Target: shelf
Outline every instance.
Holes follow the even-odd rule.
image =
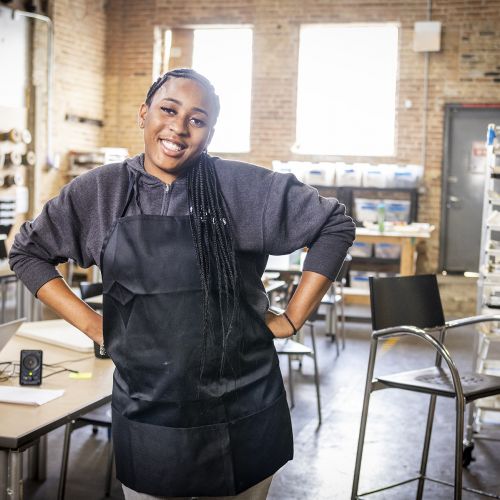
[[[477,327],[478,333],[488,337],[489,340],[495,342],[500,340],[500,331],[496,330],[498,331],[493,330],[492,323],[484,323]],[[485,309],[483,308],[481,311],[482,314],[490,314],[495,313],[494,311]]]
[[[490,203],[495,206],[500,205],[500,193],[495,192],[490,190],[491,191],[487,191],[487,198]]]
[[[500,287],[500,282],[497,275],[496,278],[498,279],[492,279],[492,275],[483,275],[484,279],[482,281],[482,285],[486,287]]]
[[[496,294],[500,291],[500,247],[497,243],[500,239],[496,233],[500,233],[500,183],[495,181],[500,179],[500,167],[496,163],[495,153],[498,153],[498,135],[491,144],[487,146],[487,152],[483,202],[480,254],[480,276],[477,282],[478,292],[477,310],[478,314],[489,315],[500,315],[500,304],[496,304],[500,297]],[[474,353],[482,373],[496,376],[500,376],[500,359],[498,359],[498,349],[481,349],[486,344],[500,342],[500,320],[491,322],[485,322],[477,325],[476,333],[479,337],[476,344],[480,350]],[[487,424],[500,425],[500,395],[479,399],[473,404],[482,411],[477,414],[477,424],[481,426]],[[494,125],[495,133],[499,133]],[[489,134],[491,129],[488,127]]]
[[[419,188],[415,187],[377,187],[355,186],[322,186],[314,185],[320,195],[327,197],[335,197],[346,206],[346,213],[355,219],[355,198],[368,198],[376,200],[392,198],[396,200],[406,201],[410,203],[410,209],[406,222],[410,223],[418,221],[418,208]]]
[[[491,397],[480,399],[476,404],[476,408],[477,408],[488,411],[500,411],[500,396],[489,396]]]
[[[484,368],[482,372],[483,373],[497,376],[500,375],[500,360],[494,359],[489,359],[484,362]]]
[[[352,261],[352,265],[358,264],[362,263],[363,265],[367,263],[375,265],[399,265],[400,261],[400,258],[392,259],[385,258],[369,257],[354,257],[353,255]]]
[[[413,193],[419,189],[416,187],[382,187],[356,186],[349,186],[317,185],[313,185],[311,186],[319,190],[326,188],[326,189],[337,188],[335,189],[347,188],[352,190],[371,191],[394,192],[398,192]]]

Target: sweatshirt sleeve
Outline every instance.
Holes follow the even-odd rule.
[[[89,198],[89,179],[82,176],[63,187],[59,195],[47,202],[39,216],[32,221],[26,221],[21,227],[19,232],[16,236],[9,255],[9,263],[11,268],[17,276],[35,296],[41,286],[52,279],[62,277],[55,267],[71,258],[85,269],[95,263],[86,243],[91,226],[93,204]]]
[[[271,181],[263,215],[263,231],[264,251],[269,254],[280,255],[290,253],[302,247],[309,248],[304,264],[303,270],[316,272],[325,276],[333,281],[337,276],[348,249],[352,245],[355,235],[355,226],[351,218],[345,214],[345,206],[334,199],[321,197],[316,189],[302,183],[292,174],[274,173]]]

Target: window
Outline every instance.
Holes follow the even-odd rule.
[[[300,35],[297,107],[296,144],[292,150],[301,154],[347,155],[360,156],[390,156],[395,154],[395,118],[398,48],[398,26],[394,24],[331,24],[327,25],[302,25]]]
[[[207,77],[213,84],[220,98],[221,110],[213,137],[208,151],[229,153],[246,152],[250,151],[251,93],[252,67],[252,30],[248,28],[205,28],[194,30],[192,67]]]

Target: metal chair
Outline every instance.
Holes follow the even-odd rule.
[[[84,300],[104,294],[103,293],[103,286],[102,282],[97,282],[93,283],[89,282],[81,282],[79,286],[80,290],[81,299]]]
[[[338,338],[340,333],[343,350],[345,347],[345,323],[344,300],[344,285],[351,265],[352,257],[347,254],[336,279],[332,284],[329,290],[322,300],[320,304],[327,307],[326,324],[326,335],[331,337],[332,342],[336,343],[337,357],[339,354],[339,345]],[[316,318],[310,318],[312,321]]]
[[[428,480],[454,487],[454,500],[460,500],[462,496],[462,480],[464,417],[465,405],[477,399],[493,395],[500,394],[500,377],[474,373],[459,373],[444,343],[447,330],[486,321],[500,321],[500,315],[484,316],[476,316],[453,321],[445,322],[436,276],[432,275],[422,275],[392,278],[370,278],[371,309],[373,329],[364,398],[351,499],[356,500],[365,496],[414,481],[418,481],[417,500],[422,498],[425,481]],[[358,493],[361,464],[370,397],[373,391],[387,388],[394,388],[431,394],[419,474],[415,477],[393,484],[363,493]],[[455,464],[454,484],[426,476],[426,470],[437,395],[456,399]],[[411,336],[432,347],[436,353],[434,366],[422,369],[375,377],[374,372],[378,341],[403,336]],[[467,488],[463,489],[495,498],[499,496]],[[446,367],[442,367],[442,359]]]
[[[290,401],[290,407],[293,408],[295,404],[294,397],[293,379],[292,358],[298,356],[307,356],[313,358],[314,370],[314,377],[317,401],[318,421],[318,428],[322,422],[320,393],[319,374],[316,352],[316,347],[314,329],[314,324],[308,321],[303,325],[309,327],[311,336],[312,348],[289,337],[284,339],[274,339],[274,344],[278,355],[287,356],[288,360],[288,382]],[[279,313],[283,311],[273,306],[274,311]]]

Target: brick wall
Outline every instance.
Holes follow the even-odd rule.
[[[232,24],[251,24],[254,28],[254,59],[251,151],[247,154],[225,156],[256,163],[269,167],[273,159],[331,160],[422,163],[423,86],[425,56],[412,51],[413,22],[426,19],[428,3],[423,0],[404,1],[250,0],[119,0],[75,2],[68,0],[52,0],[52,9],[56,33],[55,137],[56,151],[64,155],[68,150],[106,145],[128,148],[131,154],[139,153],[144,145],[137,124],[137,111],[153,78],[153,50],[156,26],[180,28],[187,25]],[[295,138],[296,82],[300,23],[326,23],[327,22],[400,22],[400,51],[397,105],[397,150],[395,158],[380,158],[301,156],[292,154],[290,150]],[[498,72],[500,44],[500,0],[434,0],[431,19],[443,22],[442,51],[430,55],[426,166],[425,179],[426,194],[421,197],[420,219],[437,225],[434,237],[427,244],[427,254],[421,261],[425,269],[435,269],[437,265],[441,198],[444,104],[452,102],[500,102],[500,84],[484,73]],[[105,120],[104,129],[82,124],[68,123],[63,119],[67,112]],[[42,194],[42,201],[54,193],[58,183],[65,180],[62,175],[48,174],[49,181]],[[404,108],[405,100],[412,100],[412,107]]]
[[[148,0],[139,4],[130,0],[111,0],[108,5],[108,50],[105,139],[111,144],[128,148],[132,154],[142,151],[142,138],[135,125],[137,109],[152,79],[153,39],[153,26],[180,27],[187,25],[230,24],[246,23],[254,26],[254,59],[251,151],[246,155],[226,155],[270,167],[272,159],[334,160],[415,163],[422,163],[424,62],[425,56],[412,50],[414,22],[427,19],[427,1],[365,1],[239,0]],[[326,23],[327,22],[399,22],[401,27],[400,39],[399,80],[397,102],[397,150],[395,158],[369,158],[306,156],[293,155],[290,150],[295,138],[296,82],[300,23]],[[444,104],[451,102],[500,102],[500,84],[494,81],[494,76],[485,77],[483,73],[498,71],[500,44],[500,1],[473,1],[448,0],[433,2],[432,19],[443,22],[442,51],[430,55],[425,182],[426,194],[421,197],[420,219],[437,225],[434,237],[427,244],[427,258],[422,260],[424,269],[437,268],[441,197],[441,166],[442,160]],[[404,107],[405,100],[412,100],[412,108]]]
[[[46,26],[38,22],[34,23],[33,56],[33,79],[36,110],[36,146],[39,159],[36,175],[36,199],[32,210],[36,214],[47,200],[54,196],[68,180],[66,174],[68,150],[87,150],[104,145],[103,136],[103,128],[93,124],[66,120],[66,114],[97,120],[104,120],[106,14],[103,0],[87,0],[80,2],[68,0],[53,0],[50,4],[49,14],[53,21],[54,29],[54,58],[52,112],[53,134],[53,151],[60,164],[60,171],[46,169],[46,117],[45,110],[47,96],[46,91],[47,49]]]

